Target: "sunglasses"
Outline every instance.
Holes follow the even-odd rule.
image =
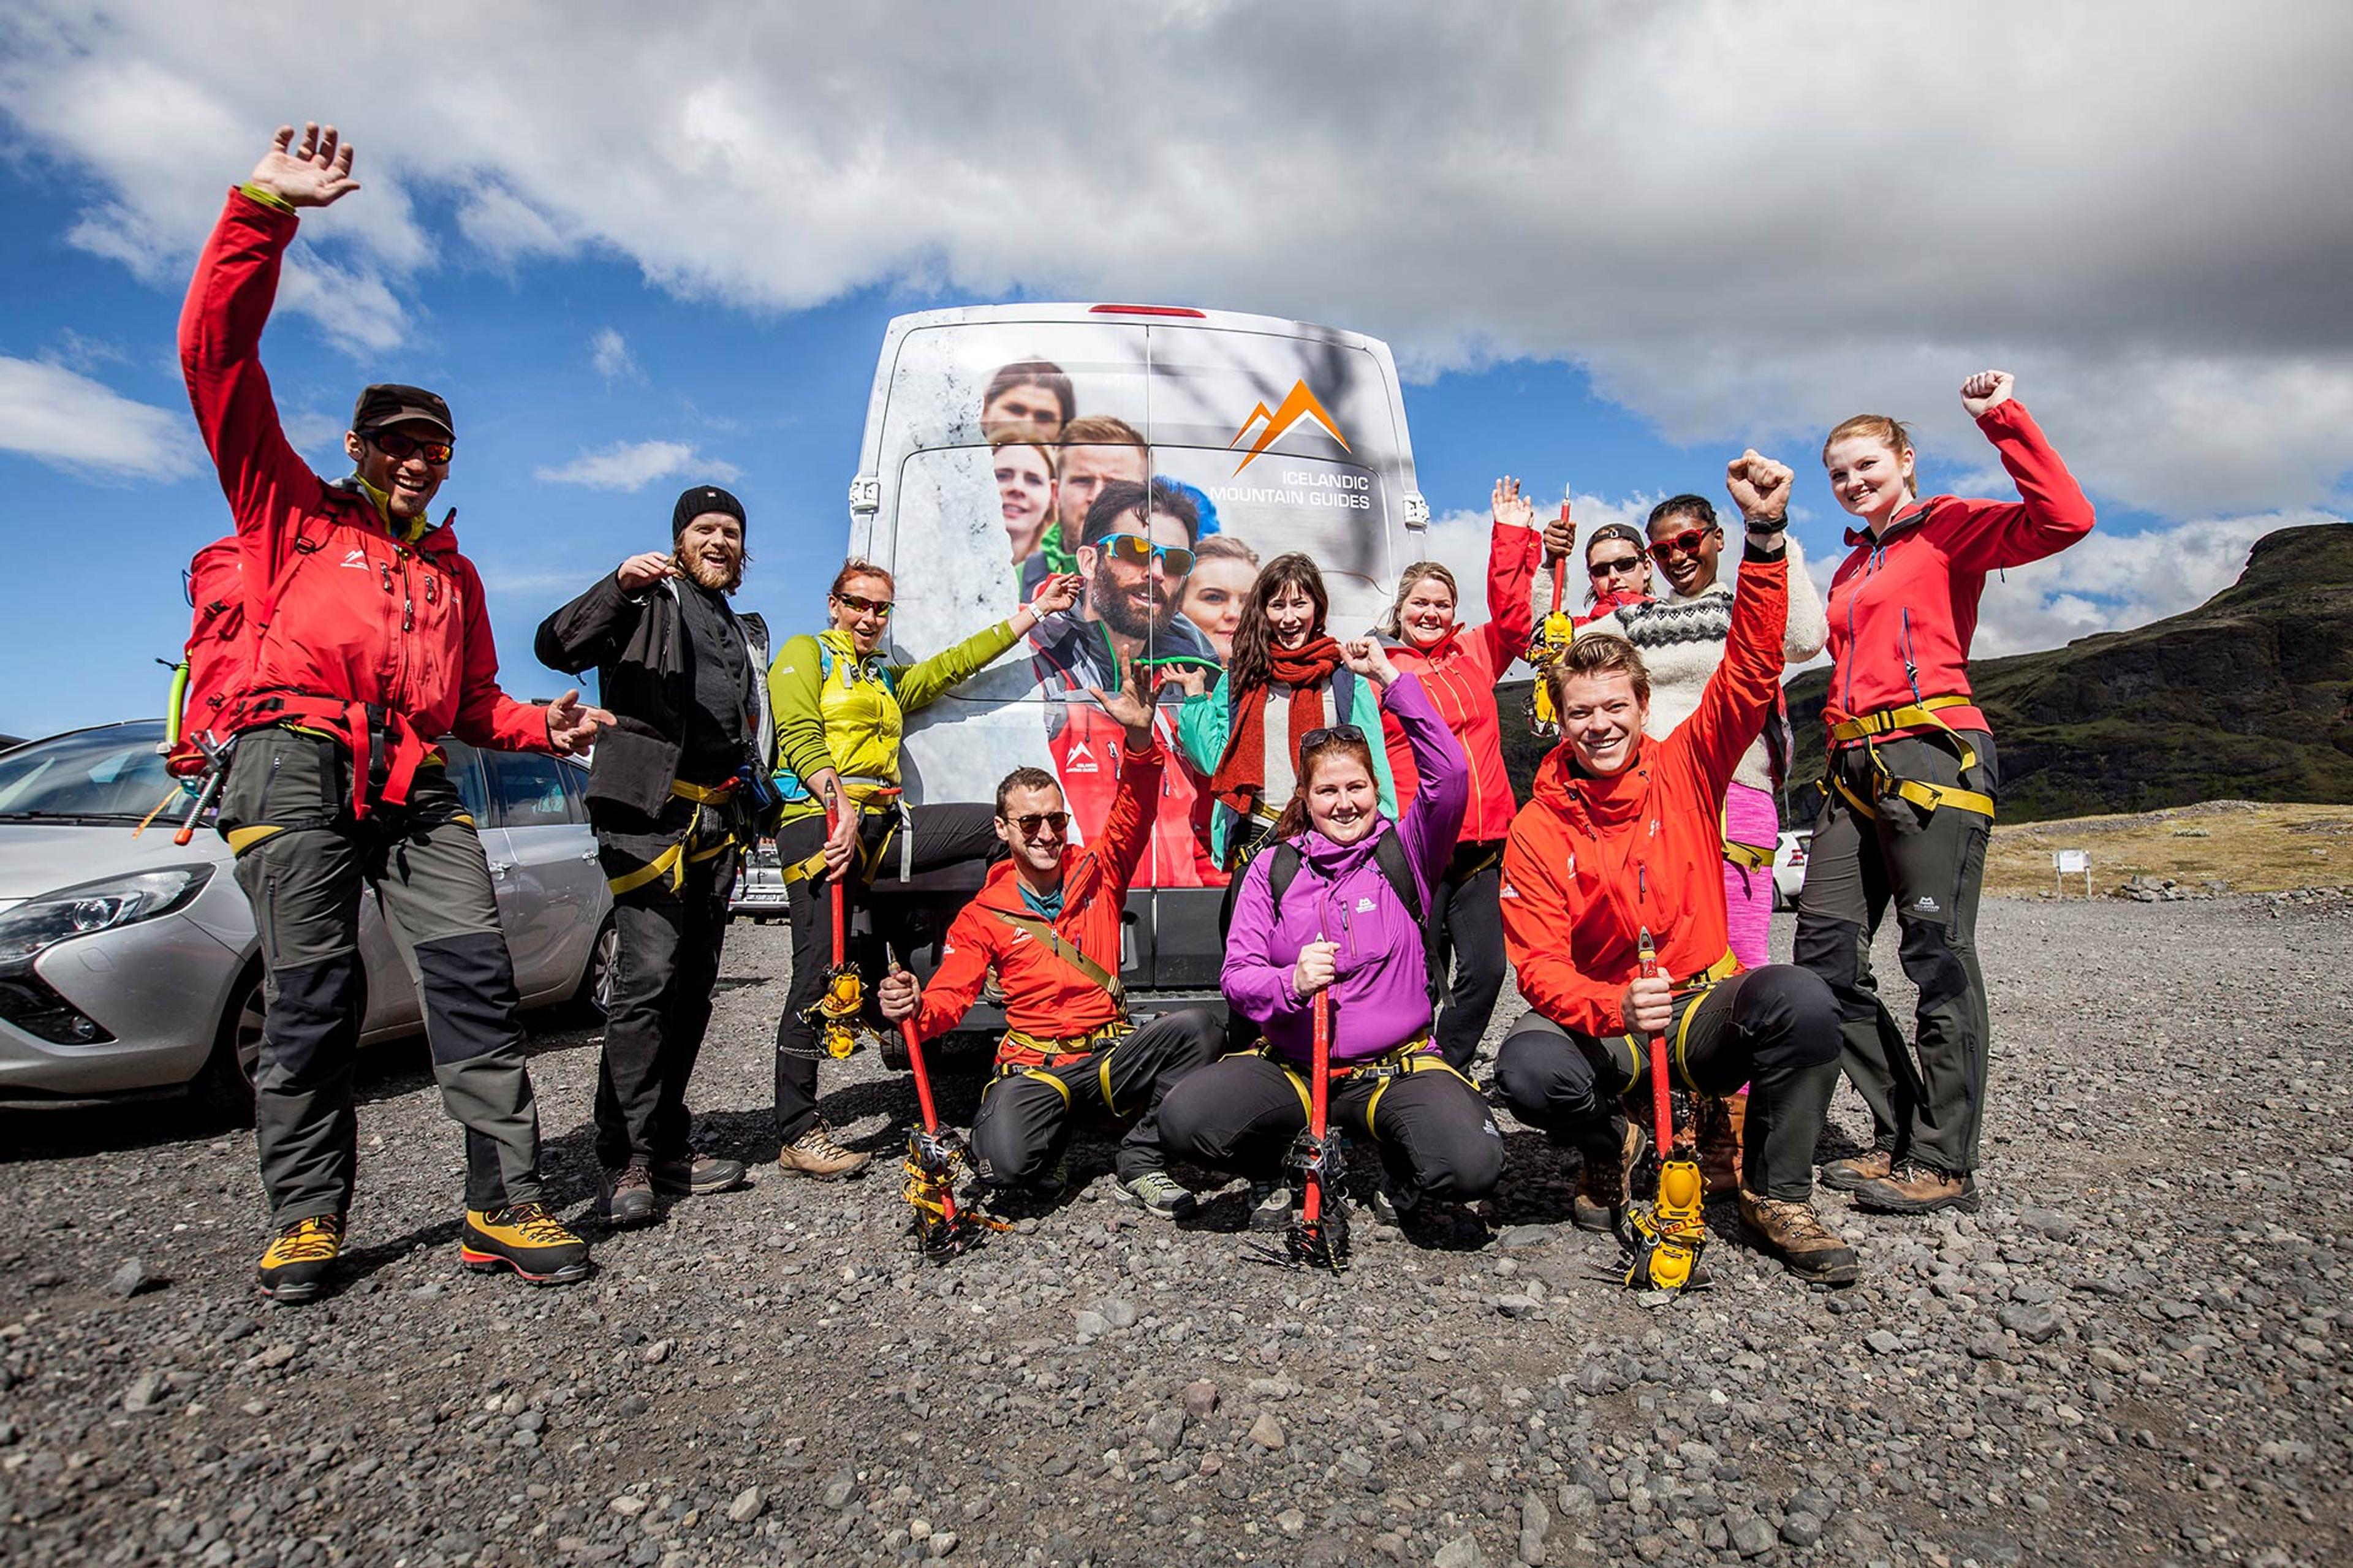
[[[844,593],[837,593],[829,596],[836,602],[855,614],[873,616],[887,621],[895,606],[892,601],[876,601]]]
[[[1713,530],[1694,528],[1672,535],[1651,544],[1650,554],[1662,565],[1675,554],[1695,555]]]
[[[1113,532],[1099,542],[1100,547],[1109,552],[1113,558],[1131,566],[1146,567],[1155,560],[1161,563],[1167,575],[1174,577],[1187,576],[1196,564],[1196,553],[1189,549],[1159,545],[1141,535]]]
[[[1025,814],[1017,816],[998,818],[1013,826],[1023,838],[1035,838],[1042,828],[1049,831],[1054,837],[1065,837],[1071,815],[1065,811],[1053,812]]]
[[[413,454],[419,455],[430,465],[447,465],[451,459],[454,448],[450,441],[420,440],[395,430],[381,429],[363,434],[363,439],[374,445],[388,456],[397,459],[405,459]]]
[[[1340,724],[1313,730],[1303,739],[1300,749],[1303,754],[1333,743],[1365,743],[1366,736],[1364,731],[1353,724]]]
[[[1588,562],[1588,575],[1597,579],[1614,575],[1621,573],[1631,574],[1639,572],[1643,559],[1639,553],[1621,557]]]

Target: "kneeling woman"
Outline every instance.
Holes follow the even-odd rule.
[[[1301,738],[1298,780],[1273,830],[1282,847],[1254,858],[1237,900],[1221,982],[1229,1005],[1264,1029],[1261,1050],[1226,1058],[1179,1080],[1161,1108],[1161,1140],[1171,1157],[1242,1174],[1253,1183],[1253,1224],[1285,1224],[1288,1205],[1274,1199],[1287,1151],[1307,1122],[1315,993],[1331,994],[1331,1120],[1375,1144],[1383,1168],[1381,1192],[1392,1212],[1407,1212],[1427,1200],[1473,1202],[1492,1193],[1501,1173],[1503,1146],[1484,1100],[1440,1055],[1430,1034],[1432,1012],[1421,916],[1461,824],[1469,792],[1467,757],[1413,676],[1400,675],[1376,643],[1361,639],[1345,645],[1346,668],[1381,690],[1380,708],[1405,730],[1420,777],[1420,791],[1400,822],[1380,815],[1372,742],[1354,724],[1324,727]]]

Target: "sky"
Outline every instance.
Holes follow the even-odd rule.
[[[564,685],[528,652],[538,619],[631,552],[661,546],[677,490],[715,480],[745,500],[754,560],[740,601],[786,629],[814,622],[849,526],[845,499],[884,323],[900,311],[1014,300],[1146,300],[1257,311],[1379,336],[1397,354],[1434,553],[1476,572],[1490,482],[1508,472],[1594,523],[1687,489],[1720,497],[1724,461],[1752,444],[1798,468],[1797,535],[1825,571],[1843,524],[1817,461],[1828,426],[1868,409],[1912,423],[1929,489],[2011,493],[1956,395],[1970,372],[2002,367],[2100,508],[2099,530],[2078,548],[1989,585],[1976,651],[2021,652],[2179,612],[2232,581],[2256,537],[2353,509],[2353,8],[2336,4],[1925,4],[1894,9],[1776,3],[1293,4],[671,5],[433,3],[309,25],[282,7],[164,0],[11,0],[0,18],[0,731],[27,734],[156,711],[187,626],[179,569],[228,522],[178,383],[174,326],[192,261],[222,203],[282,121],[334,121],[356,147],[360,192],[306,219],[262,350],[291,438],[329,476],[359,385],[396,379],[443,390],[462,434],[444,504],[485,577],[510,689],[546,697]]]

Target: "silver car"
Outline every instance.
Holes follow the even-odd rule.
[[[184,847],[174,842],[189,804],[157,754],[164,725],[150,720],[73,731],[0,753],[0,1105],[54,1105],[185,1089],[213,1114],[248,1112],[263,1014],[258,938],[249,907],[231,871],[231,855],[207,820]],[[473,815],[488,858],[524,1006],[568,1003],[600,1012],[609,983],[615,941],[608,893],[586,813],[586,767],[565,758],[476,749],[445,741],[450,775]],[[420,1033],[423,1020],[417,989],[372,900],[363,899],[359,931],[364,978],[363,1044]]]

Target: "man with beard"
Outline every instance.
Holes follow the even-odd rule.
[[[1149,452],[1142,435],[1117,417],[1095,416],[1071,420],[1061,427],[1057,454],[1057,485],[1053,517],[1039,540],[1036,552],[1022,563],[1021,590],[1024,602],[1034,598],[1045,574],[1080,570],[1074,550],[1092,508],[1106,487],[1116,482],[1142,486],[1149,478]],[[1198,535],[1198,511],[1190,531]]]
[[[673,509],[673,548],[635,555],[541,625],[534,649],[543,664],[569,673],[597,667],[603,700],[617,719],[595,750],[587,794],[602,863],[612,888],[617,947],[595,1113],[603,1214],[617,1227],[644,1224],[656,1217],[657,1197],[704,1194],[740,1184],[744,1165],[694,1151],[684,1095],[709,1021],[738,856],[758,829],[753,794],[767,778],[774,747],[765,696],[767,635],[759,616],[736,615],[728,604],[745,566],[744,507],[725,489],[700,485],[681,493]]]
[[[1089,697],[1091,689],[1115,690],[1130,661],[1179,658],[1216,663],[1215,647],[1178,609],[1191,569],[1198,521],[1197,508],[1180,488],[1156,479],[1147,483],[1118,481],[1103,486],[1074,534],[1076,567],[1086,586],[1077,607],[1040,623],[1033,634],[1036,668],[1048,698],[1049,739],[1063,789],[1085,842],[1099,835],[1109,817],[1122,739],[1120,729]],[[1220,886],[1224,880],[1193,830],[1191,810],[1201,782],[1184,769],[1166,773],[1155,822],[1155,886]],[[1172,711],[1159,719],[1164,746],[1175,753]],[[1182,690],[1172,683],[1164,695],[1170,703],[1181,700]]]

